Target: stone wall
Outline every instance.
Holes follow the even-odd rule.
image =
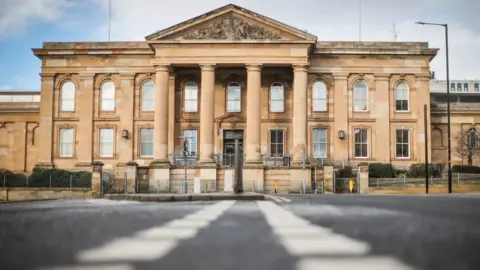
[[[27,188],[23,188],[20,187],[16,188],[0,188],[0,201],[15,201],[34,200],[57,199],[79,199],[92,198],[92,192],[91,188]]]
[[[407,184],[407,187],[370,187],[366,193],[369,194],[425,194],[425,184]],[[462,183],[461,185],[452,185],[452,193],[475,193],[480,192],[480,183]],[[429,194],[444,194],[448,193],[448,186],[445,184],[434,184],[429,186]]]

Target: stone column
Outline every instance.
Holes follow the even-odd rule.
[[[84,168],[91,167],[93,152],[93,117],[94,95],[94,78],[95,74],[80,74],[79,92],[78,99],[81,102],[76,103],[76,110],[78,110],[79,121],[77,129],[77,140],[79,144],[77,148],[82,150],[78,152],[78,162],[75,167]]]
[[[325,195],[326,194],[330,194],[335,193],[334,186],[334,170],[333,166],[329,165],[325,165],[323,168],[324,172],[323,171],[324,177],[323,183],[324,187],[323,186]]]
[[[246,150],[246,158],[245,163],[252,163],[257,164],[261,163],[261,145],[260,147],[261,139],[261,65],[247,65],[247,105],[246,116],[247,120],[246,127],[246,142],[245,146]]]
[[[172,163],[174,162],[175,145],[175,141],[177,140],[175,137],[175,82],[176,74],[172,71],[169,76],[169,109],[168,116],[169,114],[168,133],[168,154]]]
[[[170,168],[170,163],[168,157],[168,145],[169,103],[169,77],[170,67],[165,65],[158,65],[156,68],[156,83],[155,104],[154,127],[154,159],[149,166],[154,170],[150,173],[149,188],[164,192],[169,192]]]
[[[246,152],[245,166],[243,170],[243,187],[245,191],[264,192],[264,175],[263,164],[261,158],[261,65],[246,65],[247,71],[247,105],[246,116],[247,120],[246,127],[246,142],[245,146]]]
[[[200,158],[199,163],[204,164],[214,164],[213,153],[214,155],[214,123],[213,125],[214,117],[214,97],[215,75],[215,65],[201,65],[201,93],[200,116]]]
[[[307,150],[307,77],[308,65],[293,65],[294,75],[294,85],[293,89],[294,93],[293,118],[292,124],[293,128],[293,159],[292,163],[297,165],[302,164],[304,158],[304,154]]]
[[[39,138],[40,145],[38,151],[39,155],[38,162],[35,166],[44,167],[53,167],[53,159],[52,155],[53,149],[53,128],[54,90],[55,74],[41,73],[41,98],[40,107]]]
[[[168,107],[169,85],[169,73],[170,69],[169,66],[161,65],[156,67],[156,85],[155,104],[154,127],[154,159],[151,163],[158,164],[169,164],[168,155]]]
[[[368,166],[359,166],[359,183],[357,183],[357,190],[359,187],[359,193],[363,193],[362,194],[370,192],[369,191],[369,171]]]

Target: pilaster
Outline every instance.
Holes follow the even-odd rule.
[[[332,149],[332,159],[339,160],[348,160],[349,137],[348,116],[349,109],[348,94],[348,89],[347,82],[348,74],[342,73],[335,73],[334,76],[334,87],[333,92],[334,106],[334,136],[332,136],[331,141],[334,145],[334,149]],[[341,130],[345,131],[345,136],[344,140],[339,139],[336,135]]]
[[[78,110],[79,122],[77,128],[79,132],[77,132],[78,149],[82,149],[78,153],[78,161],[76,165],[79,168],[91,166],[93,155],[93,117],[94,95],[94,78],[95,74],[80,74],[79,92],[78,99],[81,103],[77,108]]]
[[[55,74],[49,73],[41,73],[41,92],[40,113],[39,132],[39,136],[40,142],[38,151],[39,155],[38,163],[35,165],[42,167],[52,167],[53,165],[53,120],[54,98],[54,86]]]
[[[390,145],[395,143],[393,140],[391,143],[390,121],[390,107],[389,74],[375,74],[375,101],[375,110],[374,115],[376,119],[376,142],[377,146],[376,149],[381,149],[381,151],[377,151],[375,154],[377,161],[386,163],[390,163]]]
[[[120,125],[117,131],[121,135],[115,137],[119,139],[118,143],[119,157],[119,163],[126,163],[130,161],[133,157],[134,141],[132,135],[134,132],[134,84],[135,74],[121,74],[121,85],[122,91],[121,100],[120,121]],[[124,139],[122,135],[124,129],[127,131],[128,137]]]

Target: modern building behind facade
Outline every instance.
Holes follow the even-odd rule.
[[[385,162],[400,165],[425,161],[424,105],[427,105],[427,122],[433,131],[432,143],[427,145],[431,159],[446,162],[445,139],[445,112],[442,104],[431,106],[430,88],[437,88],[430,81],[430,61],[436,56],[438,49],[429,48],[427,43],[413,42],[338,42],[318,41],[316,36],[237,6],[229,5],[147,36],[145,41],[121,42],[45,42],[42,48],[33,49],[33,53],[42,60],[40,103],[38,95],[28,92],[3,94],[4,99],[26,98],[29,102],[0,102],[0,166],[17,171],[29,171],[35,166],[56,166],[60,168],[77,169],[90,166],[93,161],[103,161],[106,170],[118,170],[132,160],[146,169],[151,179],[169,180],[184,147],[183,136],[188,137],[189,152],[196,157],[195,166],[201,178],[215,179],[222,168],[231,165],[235,138],[240,139],[244,157],[244,181],[262,181],[265,168],[276,165],[286,167],[290,180],[301,178],[303,163],[310,164],[325,160],[355,164],[359,162]],[[467,116],[470,125],[479,119],[478,109],[458,112],[460,122]],[[468,83],[468,92],[478,92],[478,83]]]

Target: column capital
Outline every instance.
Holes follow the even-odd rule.
[[[201,64],[199,65],[202,72],[205,71],[215,71],[216,67],[216,65],[214,64]]]
[[[309,64],[293,64],[292,67],[295,73],[296,72],[308,72],[308,70]]]
[[[170,72],[171,70],[171,69],[170,65],[155,65],[155,71],[158,72]]]
[[[247,72],[260,72],[262,68],[262,65],[260,64],[245,64],[245,66],[247,70]]]

